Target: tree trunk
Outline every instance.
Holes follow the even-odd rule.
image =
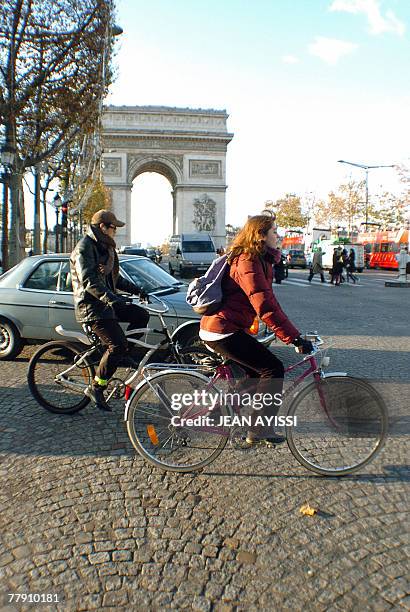
[[[10,228],[9,245],[10,249],[9,256],[10,267],[15,265],[25,257],[25,227],[22,176],[14,171],[10,178],[10,201],[11,205],[10,216]]]
[[[33,254],[40,254],[40,241],[41,243],[40,229],[40,169],[38,165],[34,168],[34,218],[33,241]]]
[[[43,213],[44,231],[42,249],[42,253],[46,254],[48,251],[48,230],[47,207],[46,192],[44,189],[42,192],[42,203]]]
[[[9,209],[8,198],[9,192],[8,179],[5,178],[3,185],[2,217],[2,252],[1,256],[2,262],[2,271],[4,272],[9,269],[9,242],[8,215]]]

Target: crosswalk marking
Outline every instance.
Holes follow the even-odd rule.
[[[319,285],[324,288],[328,288],[333,287],[329,282],[323,283],[318,279],[313,278],[311,282],[306,279],[297,278],[285,279],[279,284],[274,283],[273,286],[274,288],[289,285],[297,286],[301,288],[306,288],[313,285]],[[342,283],[348,286],[359,287],[364,286],[359,283],[354,284],[352,281],[348,283]]]

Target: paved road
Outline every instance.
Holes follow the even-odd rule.
[[[41,607],[52,610],[143,610],[176,609],[229,611],[234,610],[402,610],[410,608],[408,575],[410,552],[408,521],[409,489],[408,401],[410,382],[410,320],[408,304],[410,294],[404,289],[387,289],[383,285],[384,272],[367,272],[361,276],[361,286],[324,287],[319,284],[306,285],[306,272],[291,270],[289,282],[274,288],[283,306],[301,330],[316,329],[333,341],[330,369],[344,369],[376,381],[388,401],[396,428],[379,458],[361,473],[344,479],[324,479],[309,473],[297,464],[285,446],[274,450],[226,451],[208,470],[198,476],[178,476],[154,470],[133,453],[123,428],[121,408],[106,416],[88,407],[80,414],[64,418],[46,413],[30,398],[25,383],[27,360],[34,349],[29,346],[17,361],[0,363],[1,499],[1,526],[4,540],[0,560],[4,593],[2,604],[7,605],[6,593],[50,593],[59,597],[59,603]],[[297,358],[293,350],[278,344],[273,348],[288,364]],[[320,514],[312,517],[302,516],[298,510],[305,501],[320,509]],[[23,610],[35,607],[12,604],[0,609]]]

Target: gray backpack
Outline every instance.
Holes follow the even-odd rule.
[[[207,315],[211,314],[217,310],[223,299],[222,286],[222,282],[225,272],[228,267],[227,255],[215,259],[207,271],[202,277],[195,279],[189,284],[186,297],[186,301],[193,309],[197,313],[203,315]]]

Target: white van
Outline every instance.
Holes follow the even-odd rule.
[[[321,246],[323,255],[322,260],[322,264],[325,269],[331,269],[333,265],[333,253],[335,248],[339,247],[347,250],[348,254],[352,248],[355,252],[355,264],[357,272],[362,272],[365,266],[364,252],[364,248],[363,244],[355,243],[336,243],[330,240],[322,240],[315,245],[314,250],[318,250],[316,249]]]
[[[199,234],[187,234],[173,235],[170,240],[169,255],[169,271],[173,276],[177,271],[181,277],[188,276],[198,273],[202,275],[217,256],[215,245],[210,234],[201,233]]]

